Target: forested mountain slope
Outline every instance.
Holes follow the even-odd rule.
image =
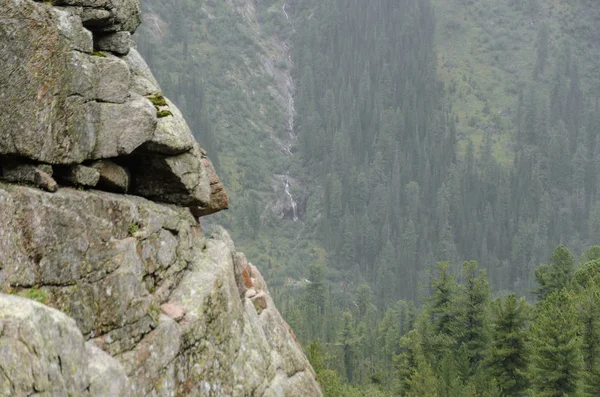
[[[485,135],[492,134],[494,154],[504,163],[511,162],[515,144],[509,133],[515,129],[514,120],[520,90],[534,79],[547,88],[551,87],[556,70],[553,66],[560,56],[561,45],[567,45],[578,61],[583,91],[595,98],[600,90],[600,74],[596,65],[600,49],[598,45],[600,9],[591,1],[565,2],[549,0],[545,1],[488,1],[436,0],[438,59],[438,75],[446,83],[458,124],[459,138],[468,137],[475,142],[476,147],[480,146]],[[467,140],[462,140],[461,151],[465,150]]]
[[[178,104],[187,118],[196,137],[213,153],[215,165],[230,192],[231,210],[216,220],[238,231],[236,238],[248,250],[255,261],[264,263],[264,271],[276,289],[284,284],[289,276],[299,279],[305,266],[316,260],[322,249],[300,236],[304,225],[294,218],[304,218],[308,197],[296,171],[294,121],[294,99],[295,83],[290,76],[293,66],[288,47],[293,28],[282,2],[267,4],[242,0],[232,1],[186,1],[178,0],[156,1],[150,0],[143,3],[144,21],[136,38],[140,52],[144,54],[162,87]],[[300,239],[306,249],[301,251],[297,249]]]
[[[320,341],[309,350],[344,379],[357,384],[384,383],[384,389],[396,381],[400,338],[412,328],[418,311],[414,306],[426,302],[440,271],[435,263],[447,260],[449,272],[459,277],[461,262],[476,259],[489,276],[489,291],[499,295],[513,291],[534,300],[540,280],[534,271],[562,243],[578,255],[600,239],[600,106],[600,73],[596,63],[600,52],[600,9],[593,0],[564,1],[512,0],[320,0],[251,0],[185,2],[148,0],[145,6],[150,17],[137,40],[164,88],[192,118],[196,117],[195,133],[214,142],[220,172],[233,200],[231,214],[216,221],[235,224],[249,258],[263,264],[280,306],[302,342]],[[441,360],[429,361],[435,371]],[[196,96],[189,87],[202,87]]]

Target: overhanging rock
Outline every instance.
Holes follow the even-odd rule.
[[[125,168],[126,175],[131,175],[131,193],[166,203],[190,207],[197,217],[228,208],[227,196],[206,154],[196,142],[181,113],[174,104],[162,96],[160,89],[145,62],[131,46],[130,34],[139,24],[139,2],[135,0],[59,0],[60,8],[29,0],[0,0],[2,8],[0,19],[0,68],[4,71],[0,76],[0,106],[4,111],[0,121],[0,165],[3,158],[18,162],[56,165],[58,181],[70,181],[73,176],[59,174],[75,165],[90,166],[93,161],[106,160]],[[108,184],[101,183],[93,186],[101,189]],[[91,184],[78,184],[83,188]]]

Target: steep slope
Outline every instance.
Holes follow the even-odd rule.
[[[228,208],[228,198],[205,151],[196,143],[178,108],[163,95],[150,71],[132,45],[130,35],[140,23],[140,9],[137,0],[115,0],[96,2],[66,0],[53,5],[26,0],[2,0],[0,22],[0,67],[7,72],[0,77],[0,105],[7,110],[0,118],[0,325],[0,395],[61,395],[132,396],[153,395],[242,396],[321,395],[315,376],[293,334],[276,309],[259,272],[236,250],[224,229],[214,228],[211,238],[206,238],[197,218]]]
[[[550,96],[554,70],[553,66],[561,56],[561,46],[570,46],[581,68],[582,88],[591,99],[600,94],[600,76],[595,65],[600,49],[596,39],[600,34],[598,30],[599,10],[594,1],[580,1],[567,3],[553,0],[545,1],[519,1],[505,0],[495,1],[435,0],[437,22],[438,66],[439,76],[449,88],[448,97],[458,121],[457,125],[463,155],[470,139],[478,149],[486,136],[492,138],[494,155],[504,164],[512,163],[515,148],[514,133],[520,91],[536,77],[546,91],[545,95]]]
[[[450,262],[451,273],[459,274],[461,261],[477,260],[488,273],[493,292],[516,291],[531,298],[537,285],[534,270],[559,243],[578,253],[597,242],[600,230],[600,151],[598,98],[598,8],[593,1],[431,0],[337,0],[196,2],[180,14],[172,2],[146,2],[155,26],[137,38],[142,52],[150,54],[162,85],[169,86],[181,105],[195,98],[190,78],[200,81],[206,98],[227,91],[228,103],[206,101],[202,111],[213,115],[210,126],[200,126],[196,134],[211,132],[219,156],[228,159],[220,164],[232,187],[236,227],[248,257],[268,264],[266,277],[277,289],[276,299],[303,343],[311,346],[311,358],[320,371],[336,370],[329,380],[342,379],[356,384],[393,383],[396,375],[388,371],[400,349],[399,338],[412,327],[415,307],[428,293],[428,282],[437,262]],[[265,58],[271,38],[286,43],[293,60],[280,65],[295,81],[292,114],[281,100],[272,108],[268,88],[278,86]],[[297,204],[300,219],[296,223],[292,204],[279,220],[277,198],[288,194]],[[295,135],[288,154],[275,138],[285,140],[288,129]],[[178,64],[178,73],[168,73],[170,64]],[[253,166],[252,174],[245,172],[244,163]],[[289,114],[296,116],[290,129]]]
[[[295,110],[294,101],[295,85],[292,78],[294,67],[288,47],[293,30],[291,8],[281,1],[215,1],[185,2],[169,0],[161,2],[151,0],[143,3],[146,21],[136,35],[139,50],[148,60],[165,92],[173,97],[186,116],[196,137],[202,142],[212,142],[208,148],[227,187],[233,208],[217,220],[230,227],[238,244],[251,256],[265,265],[264,272],[273,287],[279,289],[291,278],[302,279],[307,265],[322,256],[322,249],[305,237],[315,226],[304,224],[313,216],[306,217],[308,194],[298,160],[294,121]]]

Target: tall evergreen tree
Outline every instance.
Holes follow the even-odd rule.
[[[556,248],[552,255],[548,264],[545,264],[538,267],[535,272],[536,281],[538,282],[539,286],[536,291],[538,298],[542,300],[549,296],[552,293],[567,287],[572,275],[574,263],[574,258],[568,249],[561,245]]]
[[[492,346],[486,364],[490,376],[496,379],[502,390],[502,394],[507,397],[517,397],[522,396],[529,386],[528,371],[528,364],[529,358],[526,325],[529,314],[528,306],[524,299],[518,299],[514,293],[507,296],[504,300],[500,299],[495,300],[491,307],[493,313],[492,338]]]
[[[489,341],[489,306],[491,293],[485,270],[478,270],[478,266],[477,262],[472,261],[464,263],[462,273],[464,281],[460,289],[460,301],[458,319],[459,322],[457,336],[457,342],[459,347],[464,347],[468,358],[469,370],[468,368],[469,375],[473,375],[479,368],[480,362],[487,356]]]
[[[539,302],[539,312],[532,326],[531,336],[532,360],[532,374],[531,381],[537,397],[560,397],[577,396],[579,392],[583,363],[582,364],[580,332],[577,313],[572,301],[572,296],[566,289],[552,291],[544,300]]]

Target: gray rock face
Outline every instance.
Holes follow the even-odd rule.
[[[59,313],[60,318],[76,331],[75,322],[84,337],[75,338],[74,349],[84,339],[90,339],[96,347],[116,358],[123,366],[127,379],[107,360],[92,360],[98,350],[76,356],[78,360],[91,360],[92,371],[76,379],[84,386],[89,383],[111,396],[181,395],[192,396],[321,396],[312,370],[287,325],[276,310],[258,270],[237,254],[227,233],[221,229],[206,241],[198,224],[186,209],[159,205],[142,198],[64,188],[52,195],[33,188],[0,183],[0,239],[0,290],[28,296],[44,295],[48,304],[70,315],[76,322]],[[259,315],[254,303],[239,291],[244,281],[262,297]],[[15,377],[29,372],[23,369],[45,364],[45,361],[19,361]],[[118,385],[129,385],[126,393],[110,390],[109,378],[119,379]],[[37,330],[51,327],[44,322]],[[52,340],[57,345],[62,339]]]
[[[61,179],[72,185],[79,186],[93,187],[97,185],[99,181],[100,177],[100,173],[97,169],[80,165],[74,165],[66,168],[60,178]]]
[[[0,75],[0,84],[3,88],[0,98],[0,106],[6,110],[0,120],[0,155],[16,155],[54,164],[79,163],[90,158],[112,157],[129,153],[153,135],[156,124],[156,112],[151,103],[140,97],[134,97],[126,102],[131,79],[127,65],[121,59],[96,57],[79,52],[92,50],[92,35],[82,25],[79,17],[53,7],[27,0],[2,0],[3,13],[0,17],[0,68],[6,72]],[[122,104],[118,105],[90,102],[91,99]]]
[[[120,193],[125,193],[129,190],[130,176],[129,171],[109,160],[100,160],[92,164],[91,168],[97,171],[99,177],[98,184],[105,190]]]
[[[84,8],[82,11],[81,18],[84,25],[85,26],[90,29],[93,30],[110,24],[112,19],[112,14],[108,10],[102,9],[88,8]]]
[[[63,0],[61,9],[28,0],[2,0],[4,12],[0,19],[0,68],[8,72],[0,75],[0,107],[11,110],[0,117],[0,156],[12,156],[49,164],[68,165],[87,163],[91,160],[120,158],[118,163],[125,163],[132,172],[133,193],[168,203],[191,207],[197,217],[228,208],[227,195],[206,155],[196,143],[188,126],[178,108],[160,95],[159,88],[147,65],[135,50],[131,50],[130,28],[135,29],[139,16],[138,0]],[[99,187],[107,186],[112,191],[127,191],[129,179],[112,180],[101,176]],[[95,48],[128,56],[121,57],[105,53],[89,53],[92,49],[92,34],[83,25],[94,29]],[[50,190],[48,177],[42,182]]]
[[[117,54],[123,55],[127,55],[129,51],[132,44],[131,36],[130,32],[126,31],[111,33],[98,37],[95,43],[96,47],[100,50],[108,51],[113,52]]]
[[[148,95],[162,91],[161,90],[158,83],[154,77],[145,61],[137,51],[136,49],[132,48],[129,53],[125,56],[123,58],[130,68],[131,73],[133,77],[131,90],[140,95]]]
[[[29,164],[17,164],[15,165],[10,163],[2,166],[2,178],[8,181],[12,182],[30,184],[37,186],[47,191],[54,192],[58,190],[58,186],[52,177],[52,168],[48,166],[44,167],[40,167]]]
[[[4,111],[0,120],[0,154],[14,154],[53,163],[76,161],[84,158],[83,153],[94,143],[89,137],[81,135],[81,131],[75,130],[71,124],[70,112],[80,110],[84,105],[80,104],[79,109],[72,109],[78,101],[72,95],[77,94],[70,83],[70,76],[79,73],[71,59],[73,50],[84,48],[91,51],[91,35],[80,33],[86,31],[77,23],[78,17],[72,17],[68,12],[56,10],[52,7],[30,1],[2,0],[0,4],[2,9],[0,17],[0,67],[3,71],[0,75],[0,85],[2,89],[0,96],[0,106]],[[90,42],[83,43],[79,38],[87,37]],[[72,134],[64,134],[68,130]]]
[[[149,152],[170,155],[175,155],[189,152],[194,146],[195,141],[191,132],[183,116],[177,107],[170,101],[166,99],[167,106],[172,115],[160,118],[157,123],[157,127],[152,138],[143,144],[143,149]]]
[[[141,21],[140,5],[139,0],[58,0],[55,4],[65,6],[83,7],[83,15],[87,22],[94,21],[95,23],[88,24],[88,27],[101,31],[111,32],[118,31],[127,31],[133,33]],[[101,23],[97,22],[104,21]]]
[[[131,78],[128,65],[118,57],[110,56],[105,58],[99,57],[93,57],[97,68],[96,76],[97,80],[95,99],[104,102],[116,103],[120,104],[126,102],[129,95],[129,86]]]
[[[275,308],[259,271],[238,254],[225,230],[220,229],[207,241],[196,218],[228,208],[228,197],[206,153],[195,141],[178,107],[160,95],[160,87],[135,49],[131,49],[130,36],[140,22],[139,0],[57,0],[59,7],[30,0],[0,0],[0,209],[0,395],[73,396],[321,396],[314,374],[292,333]],[[87,191],[57,185],[52,175],[62,184],[99,189]],[[22,297],[44,301],[45,306]],[[106,191],[135,194],[127,196]]]
[[[146,99],[134,93],[131,100],[122,105],[118,104],[102,103],[98,104],[98,120],[96,124],[96,140],[94,149],[90,155],[91,159],[111,158],[129,154],[153,136],[157,121],[156,112],[153,105]]]
[[[124,396],[130,387],[129,382],[121,365],[108,355],[92,345],[86,343],[75,322],[63,313],[28,299],[9,295],[0,294],[0,361],[0,394],[8,396],[31,395],[39,395],[56,396],[60,395],[95,396]]]

